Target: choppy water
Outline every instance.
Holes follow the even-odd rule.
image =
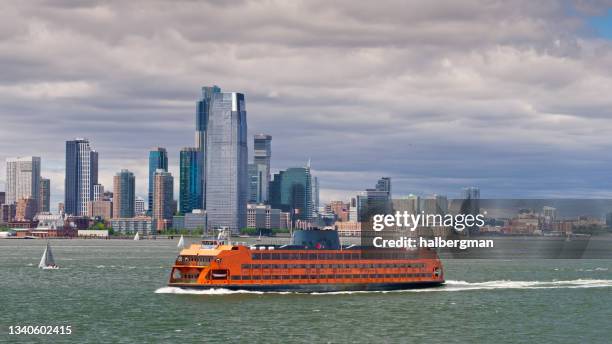
[[[220,290],[186,292],[165,286],[171,264],[176,255],[176,241],[162,240],[153,241],[51,240],[59,270],[42,270],[35,268],[44,248],[44,240],[0,240],[0,342],[157,343],[199,343],[256,342],[279,343],[299,342],[346,343],[413,342],[446,343],[482,342],[487,343],[612,343],[612,260],[445,260],[447,285],[442,288],[386,292],[343,292],[324,294],[264,293]],[[8,336],[8,325],[72,325],[73,334],[69,336]]]

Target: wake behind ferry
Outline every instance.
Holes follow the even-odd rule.
[[[285,245],[252,245],[232,244],[229,236],[215,240],[205,240],[200,244],[193,244],[181,251],[173,266],[168,286],[190,289],[205,289],[222,288],[232,290],[293,292],[321,292],[394,290],[440,286],[444,283],[443,267],[435,251],[427,249],[410,250],[402,249],[386,249],[375,252],[368,248],[353,245],[341,246],[337,231],[327,230],[298,230],[293,233],[291,244]]]

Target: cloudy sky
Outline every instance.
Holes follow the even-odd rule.
[[[612,3],[608,1],[361,1],[115,1],[4,1],[0,15],[0,189],[4,188],[4,160],[9,156],[41,155],[44,175],[52,179],[53,204],[63,199],[64,140],[87,136],[100,154],[101,182],[111,189],[113,174],[124,167],[136,172],[138,194],[145,195],[147,151],[154,145],[169,148],[171,170],[176,177],[179,148],[193,145],[195,103],[201,86],[216,84],[226,90],[246,93],[249,133],[265,132],[273,136],[273,169],[304,165],[309,157],[320,180],[323,200],[345,198],[375,183],[378,176],[392,176],[394,195],[444,193],[454,198],[464,186],[479,185],[483,197],[612,197]]]

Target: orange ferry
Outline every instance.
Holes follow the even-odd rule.
[[[291,244],[287,245],[232,245],[230,240],[206,240],[182,250],[177,258],[170,275],[169,286],[193,289],[204,289],[221,288],[233,290],[309,292],[323,292],[369,290],[394,290],[438,286],[444,283],[442,264],[435,251],[427,249],[410,250],[402,249],[384,249],[375,252],[371,249],[353,245],[347,246],[341,245],[336,231],[312,230],[294,231]]]

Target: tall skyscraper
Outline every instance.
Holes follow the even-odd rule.
[[[185,214],[192,212],[195,209],[203,209],[202,201],[203,203],[202,188],[203,184],[201,176],[201,166],[200,159],[202,156],[197,148],[187,147],[180,150],[180,169],[179,192],[180,213]]]
[[[310,220],[312,217],[312,182],[310,172],[310,168],[298,167],[300,168],[290,168],[275,174],[273,180],[270,184],[270,203],[272,208],[281,209],[282,211],[291,213],[291,219],[293,224],[297,220]]]
[[[210,113],[212,110],[212,103],[215,94],[221,93],[221,89],[217,85],[202,87],[202,95],[196,104],[196,122],[195,145],[196,148],[200,154],[199,159],[202,183],[202,204],[205,209],[206,206],[206,162],[207,158],[206,154],[207,150],[207,131]]]
[[[40,184],[38,202],[38,212],[49,212],[50,210],[50,179],[42,178],[40,180]]]
[[[6,204],[15,204],[22,199],[31,199],[36,201],[35,208],[37,208],[40,190],[40,177],[41,159],[38,157],[24,157],[10,158],[6,160]]]
[[[98,173],[97,169],[98,165],[98,153],[91,150],[90,144],[87,139],[79,138],[74,140],[66,141],[66,160],[65,183],[65,210],[66,214],[75,215],[87,215],[88,207],[88,202],[93,199],[93,186],[97,180]]]
[[[314,176],[312,176],[312,194],[313,212],[319,213],[320,202],[320,198],[319,183],[318,177]]]
[[[264,203],[268,201],[269,187],[269,183],[271,179],[270,167],[271,153],[271,146],[272,136],[264,134],[258,134],[254,136],[254,164],[263,166],[264,172],[263,178],[258,178],[261,185],[257,188],[260,188],[261,200],[259,203]]]
[[[372,216],[378,214],[388,214],[392,211],[391,188],[391,179],[388,177],[383,177],[377,181],[375,188],[371,189],[367,189],[361,195],[357,195],[357,209],[359,221],[363,222],[368,220]]]
[[[165,230],[171,222],[173,215],[174,206],[173,191],[174,184],[172,174],[161,169],[155,170],[154,179],[153,201],[152,216],[156,221],[158,230]]]
[[[249,203],[263,203],[267,202],[267,194],[269,186],[265,165],[259,164],[248,164],[249,201]]]
[[[247,120],[244,94],[238,93],[224,93],[218,92],[212,94],[210,108],[206,130],[206,177],[205,196],[209,228],[222,227],[229,227],[234,233],[246,227],[247,214],[248,184],[247,166],[248,162],[247,137]]]
[[[166,149],[162,147],[157,147],[157,148],[149,152],[149,161],[148,200],[148,211],[152,213],[153,205],[153,200],[154,178],[156,171],[160,169],[167,172],[168,170],[168,158]]]
[[[94,150],[91,150],[91,184],[94,185],[98,184],[98,152]],[[93,188],[91,191],[92,195],[91,197],[93,200]]]
[[[113,177],[113,218],[131,218],[135,216],[135,177],[133,173],[125,169],[123,169]]]

